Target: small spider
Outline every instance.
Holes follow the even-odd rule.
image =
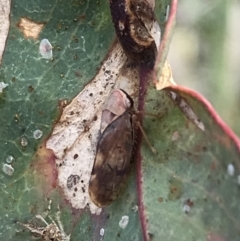
[[[64,231],[62,223],[60,219],[60,211],[58,211],[56,215],[56,218],[58,225],[56,223],[49,215],[49,219],[50,218],[52,222],[50,224],[40,215],[36,215],[36,218],[42,221],[46,226],[47,227],[37,227],[32,224],[29,223],[27,224],[19,222],[18,223],[24,227],[31,231],[32,234],[40,239],[40,237],[42,241],[70,241],[70,235],[67,235]]]

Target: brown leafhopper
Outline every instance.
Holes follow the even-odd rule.
[[[89,194],[93,202],[99,207],[107,206],[116,199],[129,173],[130,165],[134,143],[134,132],[133,109],[133,101],[127,93],[119,89],[114,89],[105,103],[102,113],[101,125],[100,129],[101,133],[97,148],[95,160],[89,185]]]
[[[132,98],[124,91],[120,89],[114,89],[105,103],[102,113],[101,125],[100,130],[101,134],[99,140],[94,164],[89,185],[89,194],[93,202],[99,207],[103,207],[108,205],[114,201],[118,196],[121,190],[124,185],[130,169],[130,163],[132,158],[134,142],[134,134],[136,127],[140,127],[146,140],[150,146],[150,144],[144,132],[138,123],[136,117]],[[154,148],[150,147],[154,153],[155,152]]]

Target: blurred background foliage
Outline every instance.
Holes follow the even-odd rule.
[[[201,93],[209,100],[221,117],[234,131],[240,137],[240,126],[239,122],[240,118],[240,29],[240,0],[215,0],[211,1],[205,0],[198,1],[186,0],[181,0],[178,7],[177,20],[176,26],[172,41],[168,58],[171,65],[175,82],[180,85],[189,87]]]

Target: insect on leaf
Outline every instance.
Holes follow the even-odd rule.
[[[133,110],[133,100],[124,91],[117,89],[111,93],[104,106],[101,123],[101,135],[98,144],[96,155],[89,187],[89,194],[92,200],[98,207],[102,207],[108,205],[117,198],[124,184],[129,172],[134,142],[134,129],[132,120]]]

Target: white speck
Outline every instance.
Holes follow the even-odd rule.
[[[122,216],[121,221],[120,219],[119,224],[120,228],[125,229],[128,224],[129,220],[129,216]]]
[[[14,170],[14,169],[11,165],[7,164],[3,164],[3,168],[2,169],[4,173],[11,176],[12,174],[13,176]]]
[[[240,175],[238,175],[237,180],[238,185],[240,185]]]
[[[234,164],[228,164],[227,169],[228,174],[231,176],[235,175],[234,174],[235,169],[233,165]]]
[[[86,52],[85,45],[85,40],[84,36],[81,36],[81,37],[83,40],[83,50],[82,48],[83,52]]]
[[[33,133],[34,140],[35,139],[40,139],[42,137],[43,133],[41,130],[35,130]]]
[[[131,209],[135,212],[139,211],[138,210],[138,206],[136,205]]]
[[[4,88],[5,88],[9,85],[3,82],[0,82],[0,93],[2,93]]]
[[[53,48],[51,44],[48,39],[42,39],[39,46],[39,53],[41,54],[42,58],[47,59],[51,59],[52,57],[52,48]]]
[[[104,236],[104,233],[105,231],[102,227],[100,230],[100,236]]]
[[[183,206],[183,212],[187,214],[188,213],[190,212],[191,208],[189,205],[185,204]]]
[[[119,20],[118,26],[120,31],[123,31],[125,27],[124,24],[124,22],[120,21]]]
[[[28,140],[24,137],[22,137],[20,142],[21,142],[22,147],[23,146],[27,146],[28,144]]]
[[[7,163],[11,163],[15,160],[13,156],[9,155],[8,157],[7,155],[6,161]]]

